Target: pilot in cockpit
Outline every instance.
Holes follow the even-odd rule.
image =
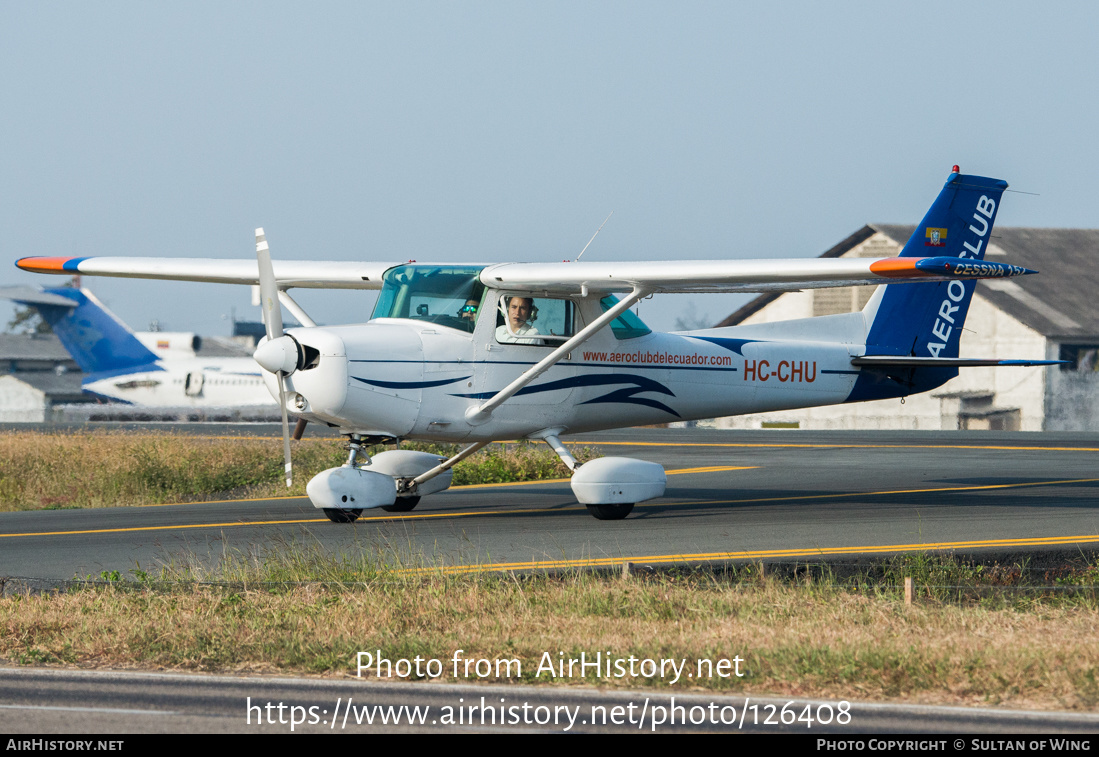
[[[540,345],[544,344],[543,339],[527,338],[540,333],[533,323],[537,318],[538,309],[534,304],[532,298],[527,297],[511,296],[502,299],[500,309],[506,321],[496,328],[496,337],[498,342]]]
[[[468,299],[458,311],[458,316],[463,320],[472,322],[476,320],[476,317],[479,306],[479,302],[474,299]]]
[[[457,313],[462,328],[468,332],[473,333],[475,329],[477,315],[480,303],[478,299],[472,298],[468,298],[459,309]]]

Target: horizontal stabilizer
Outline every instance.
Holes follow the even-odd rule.
[[[1057,365],[1069,362],[1061,360],[1007,360],[972,358],[943,358],[927,357],[875,355],[856,357],[851,360],[851,364],[855,366],[877,367],[896,366],[916,367],[920,366],[929,367],[972,367],[995,366],[1036,366]]]
[[[9,300],[28,305],[46,305],[70,308],[74,308],[79,305],[75,300],[60,295],[48,293],[29,286],[15,286],[13,287],[0,287],[0,298]]]

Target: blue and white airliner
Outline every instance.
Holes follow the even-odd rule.
[[[195,350],[197,338],[192,334],[164,332],[133,332],[87,289],[55,288],[41,291],[20,287],[0,291],[0,296],[36,309],[84,373],[82,388],[84,392],[109,401],[151,408],[278,408],[266,387],[259,367],[251,357],[198,357]]]

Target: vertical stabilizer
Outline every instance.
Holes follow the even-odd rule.
[[[47,294],[63,297],[76,303],[73,307],[44,303],[31,298],[14,300],[35,308],[50,325],[62,344],[85,373],[127,370],[155,363],[158,357],[142,344],[125,325],[86,289],[56,288],[45,290]]]
[[[953,280],[936,284],[894,284],[885,286],[872,298],[864,312],[870,324],[866,355],[908,355],[920,357],[957,357],[960,336],[976,284],[975,280]],[[992,231],[1001,196],[1008,184],[1001,180],[955,173],[951,174],[938,197],[903,249],[901,257],[948,257],[983,259]]]
[[[976,280],[951,280],[939,283],[891,284],[878,288],[862,312],[869,326],[865,354],[869,356],[907,356],[927,358],[958,358],[960,337],[976,284]],[[900,257],[952,257],[979,260],[985,256],[1002,193],[1009,186],[1002,180],[962,174],[955,168],[937,198],[903,249]],[[904,396],[930,390],[945,383],[958,374],[958,367],[895,367],[888,368],[863,368],[847,402]]]

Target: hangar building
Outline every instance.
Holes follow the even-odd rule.
[[[52,408],[59,405],[91,402],[92,398],[83,394],[81,386],[82,373],[54,334],[17,335],[0,333],[0,422],[42,422],[50,417]]]
[[[1039,270],[1039,274],[1007,280],[979,280],[960,344],[960,357],[1060,359],[1069,361],[1063,366],[1040,367],[962,368],[959,376],[934,391],[900,400],[886,400],[722,418],[713,422],[721,428],[795,427],[813,429],[975,429],[1041,431],[1099,431],[1099,230],[996,227],[986,258]],[[760,295],[726,318],[719,326],[760,323],[861,310],[875,287],[847,287]],[[899,255],[916,226],[873,224],[863,227],[820,257],[891,257]]]

